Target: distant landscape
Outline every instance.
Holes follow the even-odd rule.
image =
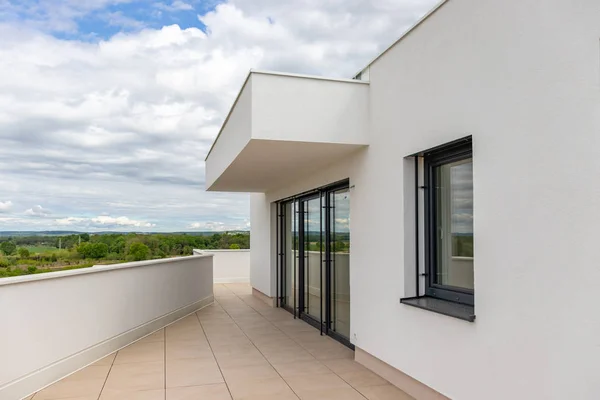
[[[192,255],[193,249],[249,249],[250,233],[243,231],[218,233],[210,232],[176,233],[119,233],[113,232],[91,233],[67,231],[27,232],[16,232],[0,231],[0,278],[72,269],[85,268],[97,265]]]

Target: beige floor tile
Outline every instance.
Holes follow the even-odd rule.
[[[325,360],[321,362],[334,372],[338,374],[346,372],[358,372],[369,371],[368,369],[359,363],[353,360],[347,359],[333,359],[329,360]]]
[[[389,383],[388,385],[376,386],[372,386],[364,388],[356,388],[366,397],[370,400],[415,400],[415,399],[399,389]]]
[[[166,378],[167,388],[189,386],[194,386],[217,383],[221,383],[224,381],[218,366],[216,362],[212,359],[175,359],[173,360],[167,360],[166,371]]]
[[[137,343],[143,343],[160,342],[164,341],[164,329],[161,329],[139,340]]]
[[[349,388],[335,388],[331,389],[309,390],[297,393],[301,400],[365,400],[364,396],[352,388],[348,387]]]
[[[72,398],[79,397],[83,399],[88,398],[98,398],[105,380],[104,378],[97,379],[92,379],[62,380],[46,388],[35,394],[34,399],[37,400],[48,400]]]
[[[164,400],[165,396],[165,389],[159,389],[157,390],[148,390],[128,392],[119,392],[110,394],[103,392],[99,400],[160,400]]]
[[[201,329],[184,329],[169,331],[168,328],[165,334],[166,341],[186,341],[195,340],[202,341],[206,340],[206,337]]]
[[[101,366],[108,365],[108,366],[112,365],[117,353],[115,352],[97,361],[93,364],[91,365],[96,366]]]
[[[277,364],[273,364],[273,366],[284,379],[288,377],[303,375],[323,374],[332,373],[325,365],[315,360],[310,361],[306,361],[290,363]]]
[[[244,355],[261,354],[256,347],[250,343],[245,343],[229,344],[221,342],[212,342],[211,340],[210,345],[212,350],[216,356],[225,355],[227,354]]]
[[[90,365],[70,375],[62,380],[61,382],[67,382],[86,380],[102,379],[105,380],[110,370],[111,366],[109,365],[104,365],[100,366],[94,365]]]
[[[168,341],[166,344],[166,359],[171,359],[203,358],[214,358],[212,351],[208,343],[199,343],[195,341]]]
[[[178,320],[169,326],[180,326],[189,324],[190,325],[195,325],[199,324],[199,322],[195,313],[192,313]]]
[[[99,396],[95,395],[93,396],[82,396],[70,397],[66,398],[62,397],[59,399],[52,399],[55,400],[97,400]],[[31,399],[42,399],[42,397],[35,397],[35,396]]]
[[[189,399],[242,400],[284,400],[291,399],[348,400],[359,399],[386,400],[391,399],[414,400],[353,360],[354,352],[328,337],[321,336],[318,330],[300,320],[296,320],[287,312],[269,307],[254,298],[243,285],[229,287],[222,285],[215,291],[218,303],[205,308],[103,359],[39,393],[33,400],[62,400],[67,395],[73,400],[97,400],[102,389],[100,400],[185,400]]]
[[[232,400],[227,386],[224,384],[211,384],[211,385],[171,388],[167,389],[166,396],[166,400]]]
[[[215,354],[217,362],[221,368],[226,368],[239,367],[250,366],[269,365],[268,361],[264,358],[260,352],[256,351],[257,352],[246,354],[237,354],[233,353],[219,354]]]
[[[266,365],[223,368],[222,372],[226,382],[234,381],[247,380],[252,380],[274,378],[278,378],[279,375],[275,369],[271,365]]]
[[[354,387],[362,387],[386,385],[390,383],[378,375],[370,371],[351,371],[349,372],[345,372],[338,374],[341,378]]]
[[[301,331],[285,332],[286,335],[291,338],[295,341],[301,344],[305,343],[316,342],[322,342],[325,337],[321,336],[319,331],[313,328],[312,330],[308,331]]]
[[[147,362],[143,363],[133,363],[114,365],[110,372],[102,394],[113,395],[124,392],[160,389],[164,389],[165,385],[164,376],[164,362]]]
[[[344,347],[344,348],[331,349],[319,350],[310,351],[311,354],[318,360],[345,359],[350,359],[350,360],[354,358],[354,352],[349,349]]]
[[[138,343],[140,342],[131,345],[119,351],[114,362],[115,365],[130,363],[149,362],[153,362],[164,361],[164,350],[165,344],[161,342]]]
[[[248,395],[244,395],[240,397],[235,397],[234,395],[234,400],[299,400],[299,397],[291,391],[285,391],[287,392],[282,392],[274,394],[264,394]]]
[[[350,386],[334,373],[328,373],[324,374],[312,374],[292,376],[285,378],[286,381],[293,390],[298,394],[304,391],[311,390],[321,390],[345,388],[349,388]]]
[[[266,359],[272,364],[294,363],[307,361],[311,361],[315,360],[315,357],[309,353],[303,350],[299,351],[287,351],[281,350],[281,351],[270,353],[263,353]]]
[[[247,331],[245,330],[244,332],[251,340],[255,344],[267,344],[271,343],[278,344],[276,343],[286,344],[284,343],[293,344],[298,344],[284,333],[280,331],[261,332]]]
[[[227,382],[234,400],[263,399],[274,399],[297,398],[293,392],[283,379],[279,378],[270,378],[268,379],[246,380]]]

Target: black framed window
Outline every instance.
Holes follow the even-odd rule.
[[[474,305],[474,245],[473,222],[473,172],[472,143],[470,137],[424,153],[425,207],[425,256],[426,276],[425,295],[468,305]]]

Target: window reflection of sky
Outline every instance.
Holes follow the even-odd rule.
[[[451,176],[452,220],[452,233],[463,234],[473,234],[473,177],[472,162],[468,162],[452,166],[450,172]]]

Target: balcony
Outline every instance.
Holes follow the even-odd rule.
[[[2,362],[0,366],[0,399],[12,400],[22,398],[32,386],[38,391],[25,399],[44,400],[92,400],[129,399],[133,400],[222,399],[412,399],[401,391],[353,360],[354,352],[281,309],[273,308],[254,296],[248,283],[213,283],[213,267],[238,275],[249,266],[248,251],[205,253],[190,257],[149,261],[24,277],[10,278],[0,281],[0,302],[13,305],[5,310],[2,321],[5,326]],[[231,269],[231,261],[243,263],[237,270]],[[228,278],[219,271],[221,281]]]
[[[367,130],[369,118],[369,82],[354,80],[334,79],[267,72],[251,71],[247,78],[206,159],[206,186],[208,191],[265,192],[300,177],[317,171],[350,154],[368,146]]]

